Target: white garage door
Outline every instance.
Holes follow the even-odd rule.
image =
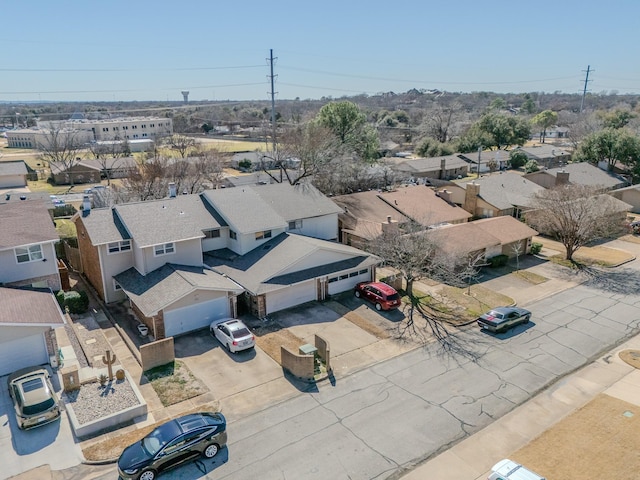
[[[21,338],[4,343],[0,343],[0,376],[5,375],[22,368],[32,366],[44,364],[49,362],[44,335],[40,332],[39,334]]]
[[[310,301],[316,300],[317,298],[316,284],[315,280],[309,280],[275,292],[270,293],[266,295],[266,309],[268,314],[304,303]]]
[[[332,295],[346,291],[354,288],[357,283],[371,280],[370,279],[370,274],[368,269],[362,269],[362,270],[344,273],[339,275],[329,276],[329,285],[328,290],[330,295]]]
[[[217,299],[178,309],[164,311],[165,335],[167,337],[178,335],[209,326],[212,321],[229,317],[229,302],[226,296]]]

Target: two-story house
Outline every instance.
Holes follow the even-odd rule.
[[[46,204],[40,201],[16,201],[0,203],[0,376],[24,367],[46,363],[57,351],[53,328],[64,324],[64,317],[51,291],[61,289],[61,283],[54,245],[59,239]]]
[[[107,303],[127,298],[139,318],[150,327],[155,338],[176,335],[207,326],[212,320],[237,315],[238,308],[248,310],[260,317],[275,311],[352,288],[356,282],[372,278],[376,259],[361,251],[332,242],[337,236],[337,216],[340,209],[312,186],[302,185],[274,184],[205,191],[201,194],[176,196],[173,191],[167,199],[116,205],[111,208],[89,210],[89,204],[75,218],[84,274]]]

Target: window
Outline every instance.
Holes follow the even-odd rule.
[[[150,124],[150,126],[151,128],[155,128],[155,124]]]
[[[344,274],[339,276],[339,280],[343,280],[349,278],[349,275],[348,274]]]
[[[214,238],[219,238],[220,236],[220,230],[218,229],[214,229],[216,230],[208,230],[204,232],[205,238],[209,239]]]
[[[269,231],[256,232],[255,235],[255,239],[258,240],[269,238],[273,237],[272,236],[272,234],[271,230],[267,230]]]
[[[328,279],[328,283],[333,283],[339,280],[338,279],[337,277],[333,277]]]
[[[27,247],[19,247],[15,249],[16,258],[18,263],[24,263],[31,262],[43,259],[42,246],[40,245],[34,245]]]
[[[356,271],[349,273],[349,277],[354,277],[359,275],[357,271]]]
[[[172,241],[171,243],[167,243],[159,245],[154,246],[154,255],[157,256],[169,254],[174,253],[175,249],[174,244]]]
[[[146,129],[146,124],[142,124],[141,127],[142,129]]]
[[[118,252],[131,250],[131,241],[129,240],[124,240],[122,241],[109,243],[108,246],[108,252],[109,254],[118,253]]]
[[[236,240],[237,239],[237,235],[235,231],[231,230],[230,229],[229,234],[230,238],[234,240]]]
[[[362,275],[368,273],[368,269],[362,269],[364,270],[359,270],[358,273],[358,275]]]
[[[300,220],[290,221],[289,224],[289,230],[292,230],[301,229],[303,225],[303,223],[302,219],[298,219]]]

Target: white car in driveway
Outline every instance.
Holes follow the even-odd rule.
[[[238,319],[225,319],[212,322],[210,326],[210,332],[229,352],[236,353],[240,351],[250,349],[255,347],[255,337],[244,323]]]

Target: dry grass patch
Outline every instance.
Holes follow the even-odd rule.
[[[640,350],[624,350],[619,353],[619,357],[626,363],[632,366],[637,369],[640,369]]]
[[[455,317],[453,323],[460,324],[473,320],[487,311],[498,306],[510,305],[515,302],[511,297],[495,292],[480,285],[472,285],[470,289],[470,295],[467,288],[460,288],[449,286],[443,286],[438,293],[440,298],[434,300],[448,307]]]
[[[391,337],[388,332],[374,324],[373,324],[355,312],[351,311],[343,315],[343,317],[361,329],[379,339],[386,339]]]
[[[290,331],[277,324],[271,324],[273,325],[263,326],[253,329],[256,339],[256,343],[259,347],[279,364],[281,365],[281,347],[283,346],[294,352],[298,352],[299,346],[304,344],[305,342]]]
[[[640,244],[640,237],[639,235],[635,235],[630,234],[620,237],[620,240],[632,243]]]
[[[166,420],[118,435],[113,437],[93,444],[82,449],[85,460],[92,461],[104,461],[117,458],[126,447],[140,440],[158,426],[166,422]],[[192,413],[208,411],[219,411],[220,405],[216,402],[201,405],[184,411],[181,415]]]
[[[513,459],[551,480],[577,480],[614,478],[618,480],[636,480],[640,471],[640,456],[638,452],[640,445],[638,433],[640,429],[640,407],[607,395],[601,394],[585,406],[558,423],[526,446],[511,455]]]
[[[189,369],[183,362],[176,360],[174,362],[145,371],[144,375],[150,383],[165,407],[175,404],[208,392],[209,390]]]
[[[629,252],[623,250],[601,246],[583,246],[573,256],[575,261],[587,265],[598,265],[608,267],[616,266],[634,259],[636,257]],[[563,253],[549,258],[557,263],[570,266],[571,262],[564,261],[565,253],[565,246],[560,242],[541,237],[534,237],[536,242],[542,243],[543,247]]]
[[[548,281],[548,278],[526,270],[517,270],[519,271],[512,272],[512,274],[532,284],[537,285]]]

